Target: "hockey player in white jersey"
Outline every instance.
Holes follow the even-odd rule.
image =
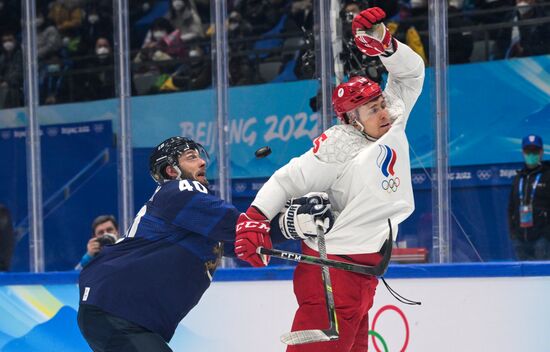
[[[376,265],[381,259],[380,251],[389,233],[388,218],[393,226],[394,241],[397,233],[397,225],[406,219],[414,210],[407,136],[404,132],[408,117],[422,89],[425,68],[422,59],[406,45],[396,40],[381,22],[385,17],[384,11],[375,7],[364,10],[353,19],[352,29],[356,45],[366,55],[379,57],[389,73],[386,86],[383,92],[378,84],[364,77],[355,77],[335,88],[332,99],[335,111],[342,124],[331,127],[314,140],[312,148],[277,171],[261,189],[247,212],[249,219],[264,222],[275,217],[287,199],[300,196],[313,191],[322,191],[328,194],[334,213],[338,215],[333,227],[326,237],[326,246],[329,259],[343,260],[366,265]],[[368,311],[372,305],[378,278],[338,270],[330,269],[340,334],[340,338],[335,341],[288,346],[287,351],[366,351],[368,338]],[[299,306],[294,319],[292,331],[324,328],[322,322],[328,324],[320,267],[299,263],[294,274],[294,290]],[[237,256],[255,266],[267,265],[267,261],[255,253],[258,246],[270,247],[269,234],[244,230],[238,231],[235,246]],[[318,256],[316,238],[303,236],[303,254]]]

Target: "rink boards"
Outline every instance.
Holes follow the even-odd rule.
[[[550,290],[550,263],[490,263],[486,264],[431,265],[410,265],[392,266],[386,276],[389,283],[397,292],[410,299],[422,301],[422,306],[407,306],[396,301],[387,291],[383,285],[379,285],[374,306],[371,311],[371,330],[370,351],[420,351],[424,352],[457,351],[547,351],[550,341],[547,331],[550,308],[548,297]],[[289,330],[296,304],[292,290],[292,268],[272,269],[235,269],[219,270],[212,285],[196,308],[182,321],[171,343],[174,351],[237,352],[284,351],[284,345],[279,342],[279,335]],[[77,272],[38,274],[0,274],[0,351],[89,351],[75,324],[78,303]]]

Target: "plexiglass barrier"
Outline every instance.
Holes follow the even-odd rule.
[[[351,36],[351,20],[368,2],[264,0],[235,2],[173,1],[84,2],[44,1],[6,2],[0,13],[3,22],[0,61],[0,142],[1,164],[0,201],[10,212],[11,231],[2,232],[2,254],[11,271],[72,270],[90,250],[93,222],[99,215],[113,215],[123,234],[133,215],[153,193],[156,185],[149,175],[148,159],[151,148],[170,136],[188,136],[203,144],[211,156],[207,174],[215,191],[244,212],[265,180],[288,161],[312,147],[312,140],[338,121],[331,113],[331,88],[355,75],[363,75],[384,85],[389,76],[379,59],[364,56],[356,49]],[[535,133],[543,142],[524,142],[535,148],[550,137],[548,113],[550,32],[549,2],[506,4],[500,2],[449,1],[448,7],[434,1],[374,2],[387,12],[386,25],[396,39],[412,48],[425,61],[426,75],[423,90],[410,115],[406,129],[416,210],[400,225],[394,262],[479,262],[536,258],[521,252],[542,238],[549,225],[544,199],[532,204],[533,223],[519,221],[520,205],[544,194],[545,182],[537,181],[538,170],[523,181],[524,191],[511,194],[516,171],[526,166],[521,139]],[[257,158],[254,151],[269,145],[272,153],[265,158]],[[299,251],[298,242],[287,242],[282,247]],[[289,264],[274,260],[271,265]]]

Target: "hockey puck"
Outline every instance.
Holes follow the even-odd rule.
[[[272,151],[270,147],[268,146],[264,146],[255,151],[255,154],[256,158],[262,158],[266,157],[271,154]]]

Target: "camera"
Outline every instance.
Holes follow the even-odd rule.
[[[106,245],[111,245],[115,243],[117,239],[117,237],[113,234],[107,233],[97,238],[97,242],[99,243],[101,247],[104,247]]]

